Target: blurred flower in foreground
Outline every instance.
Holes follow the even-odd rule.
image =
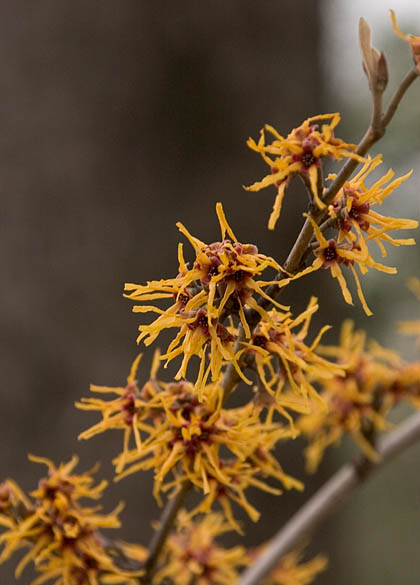
[[[4,547],[0,556],[0,562],[5,562],[16,550],[29,546],[29,550],[20,561],[16,569],[16,577],[20,576],[21,572],[30,561],[34,562],[36,570],[42,575],[32,583],[38,585],[55,578],[57,584],[70,585],[97,585],[101,583],[115,583],[136,584],[135,578],[142,573],[138,569],[130,572],[122,570],[116,565],[106,549],[106,542],[99,529],[120,527],[118,516],[122,504],[109,514],[105,515],[99,513],[100,507],[85,507],[80,505],[79,500],[85,498],[97,500],[101,497],[107,482],[103,481],[94,487],[92,475],[95,469],[79,475],[71,473],[79,460],[75,457],[57,468],[48,459],[30,456],[31,461],[45,464],[48,468],[48,476],[40,480],[38,489],[30,493],[32,501],[10,480],[6,480],[0,487],[0,524],[8,529],[0,535],[0,542]]]
[[[307,562],[302,562],[303,552],[302,547],[284,556],[269,577],[262,581],[262,585],[308,585],[314,582],[318,574],[325,570],[328,564],[327,558],[323,555],[319,555]],[[258,551],[257,554],[250,553],[253,561],[258,557]],[[265,547],[262,547],[258,550],[263,551]]]
[[[154,312],[160,316],[149,325],[140,325],[138,341],[144,340],[145,345],[151,345],[165,328],[174,328],[179,330],[162,359],[169,361],[180,355],[184,356],[175,380],[186,376],[188,363],[193,355],[197,355],[201,361],[195,387],[200,394],[211,372],[213,382],[218,381],[223,363],[232,363],[241,379],[250,384],[238,365],[234,349],[234,338],[223,324],[224,320],[231,315],[239,318],[248,340],[251,333],[243,311],[247,307],[255,310],[263,317],[269,319],[267,312],[258,305],[253,295],[260,295],[281,309],[288,309],[266,295],[263,289],[273,281],[261,281],[256,278],[269,267],[277,271],[283,270],[274,259],[258,253],[256,246],[238,242],[226,220],[221,203],[217,203],[216,209],[220,225],[222,241],[207,245],[190,234],[181,223],[176,224],[193,246],[196,256],[190,269],[184,259],[182,245],[178,248],[179,273],[176,278],[149,282],[145,285],[126,284],[127,298],[142,303],[146,301],[162,299],[173,299],[173,303],[166,311],[150,305],[135,305],[133,312]],[[209,365],[205,358],[209,353]],[[225,239],[226,232],[231,239]]]
[[[159,568],[153,581],[157,585],[163,582],[168,577],[174,585],[231,585],[239,579],[239,569],[247,564],[247,556],[244,547],[238,546],[228,549],[222,547],[216,543],[216,538],[231,529],[219,514],[210,514],[198,521],[191,521],[185,511],[181,511],[178,518],[177,531],[170,534],[165,544]]]
[[[409,44],[417,70],[420,76],[420,36],[416,36],[411,34],[405,34],[401,31],[397,25],[396,17],[395,12],[391,9],[391,16],[393,27],[398,36],[404,40]]]
[[[416,409],[420,409],[420,362],[415,362],[413,363],[403,364],[400,368],[396,369],[394,378],[389,389],[389,396],[393,404],[397,404],[402,401],[406,402]]]
[[[327,412],[319,410],[307,415],[301,416],[297,423],[298,427],[308,438],[309,444],[305,451],[308,471],[315,472],[327,447],[340,441],[342,435],[350,435],[366,456],[375,461],[377,455],[370,439],[374,432],[386,430],[389,426],[385,418],[394,401],[387,400],[386,393],[394,381],[395,369],[402,363],[397,353],[380,347],[376,342],[371,342],[369,348],[365,350],[365,334],[361,331],[353,331],[352,321],[345,321],[342,328],[339,346],[325,346],[319,348],[320,353],[329,357],[335,357],[338,364],[346,364],[346,373],[344,377],[335,377],[323,383],[320,393],[328,407]]]
[[[269,229],[274,229],[279,216],[285,191],[293,175],[300,174],[310,188],[314,201],[319,208],[325,208],[325,204],[321,201],[318,183],[321,176],[321,158],[328,157],[338,161],[344,158],[353,158],[361,162],[365,159],[353,152],[356,146],[352,144],[348,144],[334,136],[334,130],[340,120],[340,113],[313,116],[304,121],[301,126],[292,130],[286,138],[282,137],[272,126],[267,125],[261,131],[258,143],[250,138],[247,143],[250,148],[259,153],[270,168],[272,174],[244,189],[251,191],[257,191],[274,184],[277,188],[277,194],[273,209],[268,225]],[[275,137],[271,144],[266,144],[266,138],[265,131]],[[313,122],[330,119],[329,123],[322,124],[321,129]]]
[[[420,348],[420,320],[413,320],[411,321],[404,321],[399,323],[399,330],[402,334],[407,335],[413,335],[417,336],[417,343]],[[420,302],[420,279],[412,277],[408,281],[408,286],[409,288]]]

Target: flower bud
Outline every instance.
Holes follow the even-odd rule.
[[[386,59],[383,52],[380,53],[376,48],[371,45],[371,30],[369,25],[365,19],[361,18],[359,22],[359,39],[363,62],[363,68],[369,82],[370,89],[373,91],[378,91],[382,93],[386,88],[388,81],[388,71]]]

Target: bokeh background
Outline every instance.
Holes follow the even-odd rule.
[[[411,64],[406,46],[394,36],[383,3],[339,0],[311,2],[252,0],[171,1],[47,0],[41,3],[8,0],[0,5],[0,80],[1,94],[0,175],[1,203],[0,368],[2,379],[0,418],[0,466],[4,476],[13,476],[26,490],[35,487],[41,469],[25,460],[28,451],[59,461],[79,452],[82,469],[101,459],[101,475],[112,478],[110,459],[121,448],[118,433],[79,443],[76,435],[96,419],[73,408],[73,402],[88,393],[89,383],[121,385],[138,350],[135,342],[138,320],[122,295],[123,284],[174,275],[176,271],[177,220],[184,223],[205,242],[219,238],[214,207],[220,199],[239,239],[258,244],[261,251],[283,260],[300,226],[306,199],[299,186],[289,191],[278,230],[270,234],[265,228],[274,195],[268,190],[252,195],[241,188],[264,175],[266,167],[244,144],[249,135],[256,137],[261,126],[268,121],[284,134],[312,114],[339,110],[343,116],[340,137],[357,143],[369,119],[369,97],[357,47],[358,17],[364,14],[374,29],[374,44],[388,53],[392,88]],[[331,568],[317,580],[327,585],[417,583],[420,570],[418,547],[420,512],[419,446],[382,471],[318,531],[311,545],[313,552],[328,551]],[[419,251],[399,248],[389,256],[399,267],[399,277],[370,273],[364,280],[364,290],[375,315],[368,319],[359,308],[346,307],[334,282],[324,273],[304,280],[288,294],[298,312],[313,293],[320,297],[325,316],[316,316],[315,325],[327,321],[335,325],[329,341],[335,341],[342,318],[350,316],[385,344],[415,356],[411,342],[395,336],[395,322],[420,312],[404,285],[406,277],[419,272]],[[252,499],[264,514],[258,525],[247,524],[248,543],[255,544],[266,538],[353,452],[349,446],[330,452],[316,477],[305,477],[300,442],[292,449],[279,453],[286,470],[306,480],[306,492],[276,498],[256,493]],[[420,166],[420,88],[414,86],[380,147],[389,163],[399,174]],[[122,537],[146,543],[159,510],[151,495],[151,475],[143,474],[109,486],[106,502],[110,508],[120,498],[127,502]],[[401,216],[420,218],[419,178],[413,178],[387,207]],[[394,1],[402,29],[420,33],[420,14],[417,0]],[[13,562],[0,568],[0,583],[13,583]],[[29,572],[20,582],[29,582]]]

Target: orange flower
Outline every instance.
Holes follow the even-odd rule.
[[[130,447],[130,442],[134,436],[134,439],[137,450],[141,451],[141,438],[140,431],[150,431],[150,425],[145,422],[153,410],[153,399],[161,389],[161,383],[155,378],[160,362],[160,353],[156,350],[149,379],[140,390],[136,377],[142,354],[138,355],[131,365],[130,372],[127,378],[127,384],[123,387],[112,387],[92,385],[90,388],[92,392],[118,395],[112,400],[104,400],[96,398],[82,398],[80,402],[74,403],[77,408],[87,411],[99,411],[102,415],[102,420],[80,434],[78,439],[88,439],[98,434],[111,429],[124,430],[123,451],[120,460],[120,471],[123,467],[125,459]]]
[[[365,182],[370,173],[382,163],[382,156],[379,155],[372,159],[370,157],[357,174],[340,189],[329,208],[329,215],[337,220],[338,235],[336,239],[338,243],[346,242],[359,244],[362,236],[366,242],[375,241],[379,247],[383,257],[387,256],[383,242],[389,243],[397,246],[404,245],[414,245],[416,241],[412,238],[404,239],[390,237],[389,232],[393,230],[414,229],[418,227],[418,221],[409,219],[389,217],[380,214],[372,209],[376,205],[382,205],[383,201],[389,195],[412,175],[412,171],[390,182],[394,175],[392,168],[384,176],[368,187]],[[334,179],[335,174],[328,177]]]
[[[365,347],[365,334],[361,331],[353,331],[353,322],[345,321],[342,327],[339,346],[319,346],[319,352],[323,355],[336,358],[338,364],[346,365],[346,373],[344,377],[335,377],[323,381],[320,393],[328,407],[327,411],[317,408],[310,414],[301,416],[296,426],[308,437],[309,445],[305,451],[308,471],[312,472],[316,470],[327,447],[339,442],[343,435],[349,435],[368,458],[374,460],[378,457],[374,448],[366,437],[367,430],[383,431],[390,427],[385,417],[395,402],[389,390],[395,379],[395,368],[401,366],[401,359],[397,353],[383,348],[375,342],[371,342],[367,351]]]
[[[289,420],[293,432],[293,420],[286,410],[290,409],[300,412],[309,412],[311,408],[311,403],[308,398],[323,403],[311,381],[314,378],[318,380],[331,378],[335,376],[345,376],[342,367],[329,361],[318,355],[316,349],[323,335],[331,327],[325,326],[319,331],[311,345],[306,345],[305,340],[308,334],[310,323],[313,315],[319,308],[316,297],[312,297],[305,311],[293,319],[290,312],[283,314],[275,310],[270,311],[270,321],[261,320],[254,332],[250,342],[244,344],[249,352],[253,352],[261,388],[274,398],[267,402],[268,410],[268,421],[272,420],[274,410],[278,411]],[[284,383],[287,382],[295,395],[304,400],[293,400],[290,394],[284,395]]]
[[[354,267],[354,262],[364,269],[368,267],[373,267],[389,273],[395,273],[397,269],[385,267],[376,263],[369,255],[366,245],[362,237],[360,244],[338,244],[335,239],[327,240],[324,236],[319,227],[311,217],[305,214],[312,224],[317,242],[319,243],[319,247],[314,250],[315,259],[311,266],[306,268],[292,277],[284,279],[280,282],[280,286],[285,286],[291,281],[308,274],[321,268],[326,269],[330,269],[332,277],[337,279],[346,303],[353,304],[353,300],[340,266],[346,266],[352,271],[356,284],[358,296],[367,315],[372,315],[364,297],[358,276]]]
[[[405,34],[401,31],[397,25],[396,17],[395,12],[391,9],[391,17],[394,30],[399,37],[406,41],[409,45],[410,49],[412,53],[413,59],[420,76],[420,36],[416,36],[411,34]]]
[[[397,404],[402,401],[406,402],[416,409],[420,409],[420,362],[415,362],[413,363],[405,364],[396,370],[395,377],[388,390],[390,399],[392,401],[392,405]]]
[[[118,473],[117,480],[141,470],[153,469],[155,473],[154,495],[159,502],[161,493],[173,488],[178,491],[183,482],[189,481],[206,495],[212,493],[212,479],[227,488],[226,495],[233,494],[233,500],[246,507],[245,501],[240,495],[245,486],[257,485],[257,477],[272,477],[289,487],[301,487],[300,483],[285,474],[272,452],[279,441],[288,439],[295,435],[281,424],[262,422],[259,417],[260,410],[251,403],[241,407],[230,409],[222,408],[220,391],[216,385],[207,385],[203,392],[203,399],[200,403],[189,382],[169,383],[155,396],[154,406],[156,414],[149,421],[150,428],[141,444],[141,448],[124,453],[114,460]],[[241,462],[255,473],[242,473],[243,469],[234,467],[241,476],[242,484],[238,492],[231,484],[233,468],[226,464],[226,459]],[[266,489],[261,481],[260,488]]]
[[[314,201],[318,208],[323,209],[325,205],[320,198],[318,182],[320,176],[321,158],[328,157],[338,161],[344,158],[353,158],[361,162],[364,158],[354,153],[355,145],[346,143],[334,136],[334,130],[341,118],[338,113],[314,116],[304,121],[301,126],[292,130],[286,138],[282,137],[272,126],[267,125],[261,131],[258,143],[250,138],[247,143],[250,148],[259,153],[270,168],[272,174],[244,189],[251,191],[258,191],[268,186],[273,185],[277,187],[277,194],[273,209],[268,225],[269,229],[274,229],[280,213],[285,191],[293,175],[300,174],[308,184]],[[272,144],[266,144],[265,131],[274,136]],[[330,122],[322,125],[321,130],[315,122],[319,120],[330,120]]]
[[[175,585],[188,585],[192,583],[199,585],[230,585],[238,580],[240,567],[245,566],[248,562],[245,548],[239,545],[229,549],[222,547],[216,542],[216,538],[231,529],[229,525],[225,523],[222,516],[217,514],[209,514],[200,521],[191,522],[184,510],[180,512],[178,521],[177,531],[169,535],[164,548],[160,567],[154,579],[156,585],[165,582],[167,578]]]
[[[79,460],[75,456],[69,462],[56,467],[50,460],[29,455],[31,461],[44,464],[48,467],[48,476],[40,480],[38,488],[31,493],[32,501],[10,480],[6,480],[0,491],[1,508],[0,515],[0,525],[8,529],[0,535],[0,544],[4,545],[0,558],[0,562],[7,560],[15,550],[25,547],[30,548],[20,561],[15,572],[17,578],[29,562],[33,561],[37,572],[42,574],[32,583],[36,585],[52,580],[57,584],[70,585],[77,582],[83,585],[98,585],[102,583],[123,583],[134,585],[138,576],[142,574],[137,562],[137,570],[130,572],[120,570],[106,550],[104,538],[98,530],[105,528],[117,528],[121,525],[118,516],[123,505],[118,506],[114,511],[106,515],[100,513],[100,507],[87,507],[80,504],[79,499],[89,498],[96,500],[100,498],[108,482],[104,481],[95,486],[93,477],[94,469],[82,474],[74,474],[73,470]],[[133,551],[121,549],[126,556],[138,560],[139,546],[136,555],[132,555]]]
[[[267,313],[255,300],[254,295],[260,295],[281,309],[288,309],[267,296],[263,289],[273,282],[258,280],[258,276],[269,267],[277,271],[283,270],[275,260],[259,253],[255,245],[239,243],[226,220],[222,206],[219,202],[216,207],[223,241],[207,245],[190,234],[182,224],[176,224],[193,246],[196,256],[191,268],[187,268],[181,244],[178,249],[179,273],[176,278],[149,282],[145,285],[126,284],[127,298],[142,303],[146,301],[162,299],[172,299],[172,305],[165,310],[149,305],[135,305],[133,312],[153,312],[159,315],[150,325],[140,325],[138,341],[144,340],[145,345],[151,345],[164,329],[175,328],[178,332],[161,359],[166,359],[167,363],[178,356],[183,355],[181,366],[175,377],[177,380],[185,377],[191,356],[197,355],[201,361],[195,387],[200,397],[210,373],[213,382],[218,381],[223,363],[232,363],[241,379],[250,384],[238,364],[234,348],[235,339],[229,332],[223,323],[228,316],[233,316],[241,322],[248,340],[251,334],[244,312],[244,308],[251,308],[267,319]],[[224,239],[227,233],[231,239]]]
[[[284,556],[279,562],[268,578],[263,581],[261,585],[308,585],[312,583],[319,573],[326,569],[328,562],[326,556],[319,555],[309,561],[302,562],[303,552],[303,547],[302,547]],[[255,553],[251,552],[251,560],[258,558],[258,552],[264,550],[263,546]]]

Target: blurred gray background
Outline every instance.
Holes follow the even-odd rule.
[[[0,369],[3,381],[0,431],[2,476],[12,476],[27,490],[35,487],[41,469],[25,460],[28,452],[63,461],[78,451],[83,471],[94,461],[102,460],[101,475],[112,478],[111,457],[120,451],[121,436],[110,433],[80,444],[75,437],[97,419],[72,407],[75,400],[88,395],[89,383],[118,385],[124,382],[131,361],[139,351],[135,343],[138,319],[122,296],[123,283],[173,276],[177,272],[176,246],[180,238],[175,223],[180,221],[207,243],[219,239],[214,203],[223,200],[227,217],[239,239],[257,244],[262,252],[283,260],[300,226],[307,199],[299,185],[287,193],[283,215],[274,234],[265,230],[274,195],[270,189],[252,195],[241,188],[266,174],[265,164],[244,145],[268,121],[285,134],[309,115],[338,110],[343,113],[342,139],[357,142],[368,120],[368,91],[361,69],[355,34],[361,13],[375,26],[375,43],[396,53],[392,63],[393,85],[410,64],[405,45],[394,38],[383,7],[374,2],[367,15],[361,2],[326,0],[322,2],[250,0],[196,2],[192,0],[174,2],[49,0],[39,3],[9,0],[0,5],[1,132],[0,136],[1,332]],[[418,551],[420,494],[417,447],[378,475],[316,534],[310,550],[329,553],[330,569],[316,581],[328,585],[418,583],[420,568]],[[299,312],[312,294],[319,295],[325,316],[315,318],[315,326],[328,321],[336,326],[329,339],[335,341],[341,319],[350,315],[384,343],[398,347],[393,323],[420,311],[404,287],[404,278],[418,271],[419,251],[400,249],[389,258],[400,266],[400,278],[371,274],[366,278],[364,288],[375,315],[368,320],[359,307],[346,307],[336,284],[324,273],[304,281],[287,293]],[[306,481],[306,492],[277,498],[257,493],[249,498],[264,512],[258,525],[247,524],[248,543],[256,544],[268,536],[349,456],[345,449],[331,451],[316,477],[304,477],[302,443],[280,450],[285,469]],[[151,475],[144,473],[110,486],[106,500],[109,508],[121,498],[127,503],[121,537],[147,543],[159,511],[151,495]],[[415,87],[384,141],[384,152],[401,174],[420,162],[419,87]],[[391,211],[419,218],[418,179],[405,188]],[[395,5],[403,30],[420,33],[420,18],[416,0]],[[13,561],[0,568],[0,583],[13,582]],[[400,347],[414,355],[410,342]],[[142,366],[146,378],[148,358]]]

